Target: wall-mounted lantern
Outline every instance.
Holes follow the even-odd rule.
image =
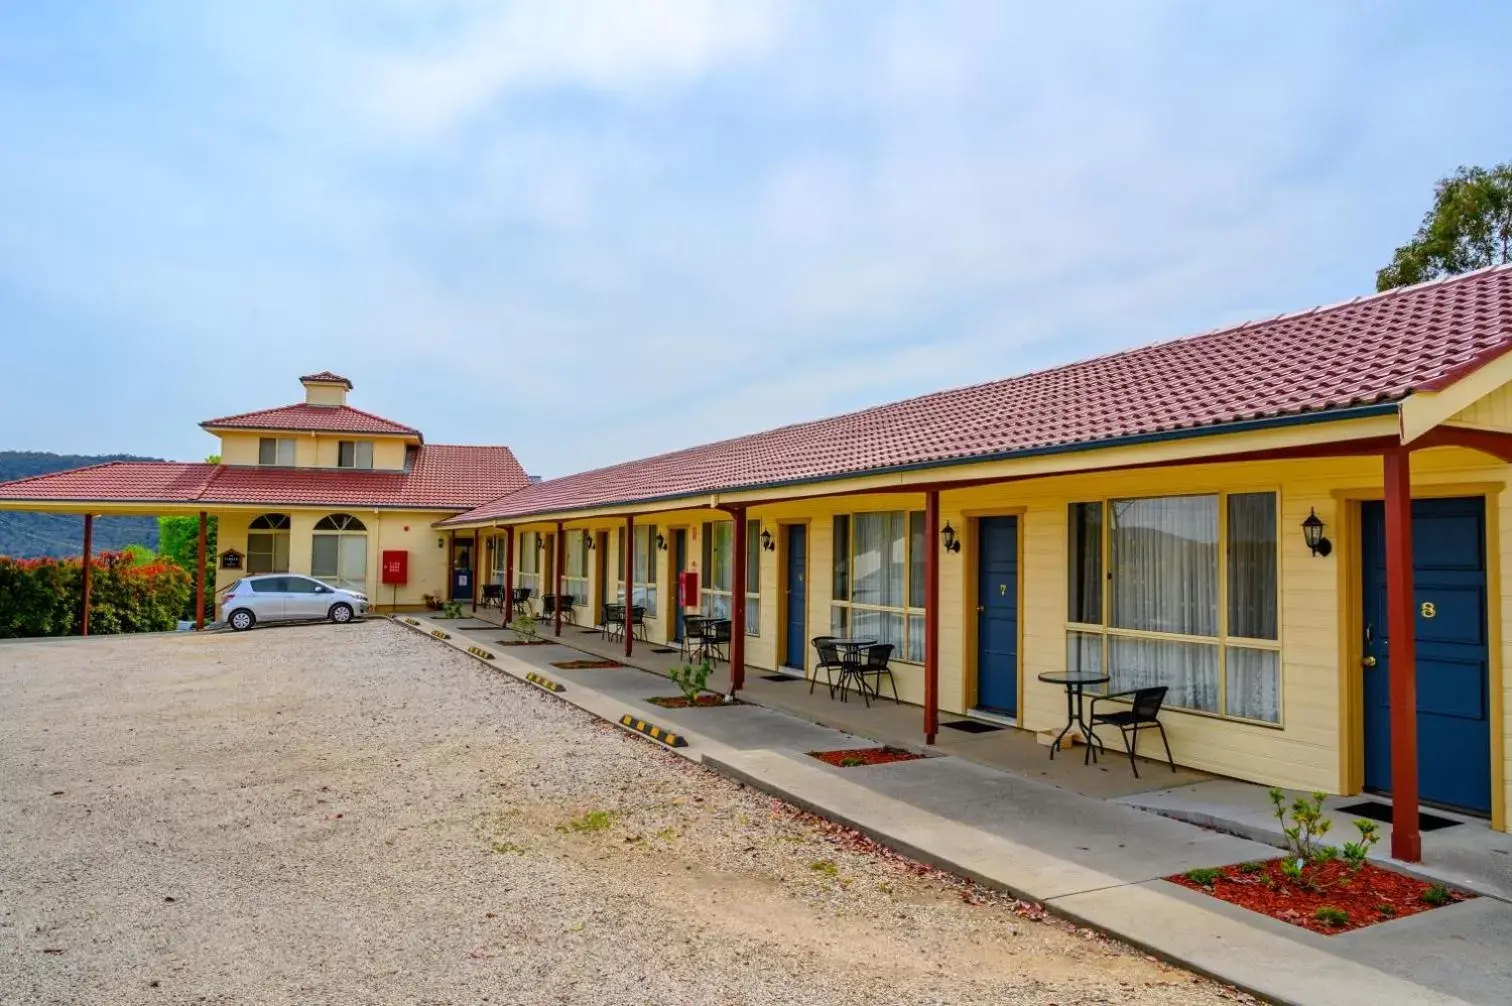
[[[437,542],[437,548],[445,548],[445,537],[438,537]]]
[[[761,548],[765,551],[775,551],[776,546],[773,540],[770,530],[763,530],[760,536],[761,544]]]
[[[658,550],[665,551],[669,549],[664,534],[658,533],[655,540]]]
[[[1328,538],[1324,537],[1325,523],[1317,515],[1314,508],[1310,508],[1310,515],[1301,523],[1305,542],[1314,556],[1327,556],[1331,553],[1332,545]]]
[[[951,524],[947,522],[941,533],[943,547],[946,552],[953,553],[959,553],[961,546],[961,542],[956,538],[956,533]]]
[[[586,551],[591,551],[595,550],[595,546],[594,535],[590,532],[583,532],[584,546]]]

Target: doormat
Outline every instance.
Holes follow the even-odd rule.
[[[972,734],[978,734],[1003,730],[1003,727],[973,720],[960,720],[940,724],[944,727]]]
[[[650,652],[654,654],[668,654],[678,652],[676,648],[666,647],[653,647]]]
[[[778,682],[797,681],[801,681],[806,679],[790,675],[778,673],[761,675],[762,680]]]
[[[1363,802],[1338,808],[1337,813],[1355,815],[1386,823],[1391,823],[1393,809],[1390,805],[1374,801]],[[1461,822],[1420,811],[1418,818],[1420,831],[1427,832],[1455,826]]]
[[[579,631],[585,634],[601,634],[602,630],[595,628],[590,628],[588,629],[580,629]]]

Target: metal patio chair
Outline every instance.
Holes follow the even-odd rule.
[[[611,640],[623,639],[625,626],[625,605],[606,603],[604,607],[604,616],[602,628],[603,639]]]
[[[1136,756],[1138,731],[1143,727],[1147,729],[1153,727],[1159,731],[1172,773],[1177,771],[1165,731],[1158,717],[1168,690],[1168,686],[1154,686],[1093,697],[1089,710],[1089,741],[1084,759],[1085,764],[1095,757],[1094,744],[1101,746],[1101,741],[1095,738],[1095,728],[1100,725],[1116,727],[1120,730],[1135,777],[1139,777]],[[1113,712],[1097,713],[1098,704],[1118,700],[1130,702],[1128,708]]]
[[[875,644],[864,649],[853,659],[845,663],[841,681],[841,700],[845,701],[850,681],[854,678],[865,703],[869,707],[868,690],[872,696],[880,699],[880,681],[884,675],[888,678],[894,695],[895,704],[900,704],[893,673],[889,663],[892,652],[895,648],[895,644]],[[867,677],[873,677],[876,681],[868,688]]]
[[[812,638],[812,645],[816,648],[818,658],[811,680],[810,694],[813,694],[820,670],[824,671],[830,696],[833,700],[838,682],[834,676],[836,672],[841,673],[843,679],[844,662],[833,636],[820,636]]]

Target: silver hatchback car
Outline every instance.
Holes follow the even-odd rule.
[[[294,574],[262,574],[239,579],[221,593],[217,603],[219,618],[237,631],[245,631],[260,622],[328,619],[341,625],[366,614],[369,606],[368,596],[357,592],[333,587],[311,577]]]

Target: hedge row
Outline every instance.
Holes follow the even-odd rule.
[[[140,564],[128,553],[103,553],[92,560],[90,634],[107,634],[175,630],[182,611],[186,608],[192,588],[189,573],[174,565],[156,561]],[[73,635],[82,632],[82,559],[16,559],[0,556],[0,638]]]

